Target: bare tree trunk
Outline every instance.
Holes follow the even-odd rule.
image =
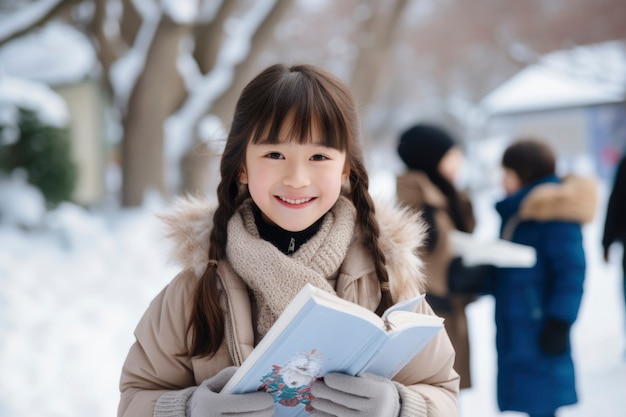
[[[119,40],[112,40],[107,37],[104,28],[106,20],[106,2],[96,1],[95,5],[93,18],[87,28],[89,32],[87,36],[91,38],[92,43],[96,44],[94,49],[96,53],[102,69],[102,81],[109,94],[112,96],[114,94],[110,76],[110,69],[115,60],[119,58],[120,48],[120,44]]]
[[[386,13],[378,13],[374,10],[371,16],[364,24],[365,39],[360,46],[360,50],[351,80],[351,87],[362,113],[366,115],[367,110],[372,103],[383,78],[388,75],[386,71],[387,65],[390,61],[389,53],[393,46],[395,30],[400,24],[400,20],[409,0],[397,0],[390,6],[391,10]]]
[[[214,151],[204,142],[199,142],[190,148],[185,154],[181,160],[180,164],[181,180],[181,193],[186,195],[205,196],[211,192],[217,185],[219,181],[219,169],[220,155]]]
[[[142,19],[134,5],[132,0],[122,0],[123,6],[123,12],[119,26],[120,26],[120,35],[127,45],[131,45],[133,44],[138,33],[141,27]]]
[[[195,60],[202,74],[207,74],[214,66],[225,35],[224,25],[227,20],[240,5],[240,1],[232,0],[227,1],[223,1],[213,20],[209,23],[195,28],[194,33],[195,47],[193,55]]]
[[[48,9],[46,10],[28,24],[16,29],[13,32],[5,34],[0,39],[0,46],[29,32],[35,28],[43,26],[50,21],[61,16],[67,18],[71,13],[73,7],[83,0],[63,0],[58,2],[55,4],[50,4]]]
[[[244,61],[236,67],[232,85],[221,96],[214,101],[209,112],[218,116],[224,125],[228,126],[231,122],[236,102],[242,90],[259,69],[254,65],[258,63],[258,58],[264,50],[272,44],[275,28],[285,14],[292,6],[292,2],[287,0],[277,0],[275,5],[258,29],[252,40],[250,52]]]
[[[219,159],[218,155],[196,136],[194,136],[193,145],[187,151],[180,162],[181,182],[179,192],[184,194],[203,195],[208,191],[208,184],[216,184],[216,176],[219,176],[219,170],[217,166]],[[214,67],[226,34],[224,27],[227,20],[240,5],[239,1],[231,0],[222,2],[214,18],[211,22],[195,28],[194,33],[195,47],[193,53],[194,58],[202,74],[208,74]]]
[[[180,40],[188,31],[189,27],[176,24],[164,15],[160,21],[147,55],[144,68],[137,81],[129,100],[127,113],[124,122],[124,138],[122,144],[122,169],[123,173],[122,206],[137,206],[142,204],[144,193],[152,188],[166,195],[164,172],[164,136],[163,127],[165,119],[179,106],[186,93],[183,82],[176,67],[176,62]]]
[[[209,112],[218,116],[225,126],[230,123],[236,102],[242,89],[250,80],[257,69],[254,65],[265,48],[272,43],[274,29],[281,20],[285,13],[293,5],[287,0],[278,0],[258,29],[251,41],[250,51],[245,60],[236,67],[232,84],[221,96],[214,101]],[[190,148],[183,159],[181,168],[184,179],[181,192],[186,193],[206,193],[217,184],[218,169],[219,159],[216,154],[196,138],[196,145]]]

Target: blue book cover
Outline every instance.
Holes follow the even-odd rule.
[[[296,296],[224,388],[222,393],[241,393],[265,390],[274,396],[277,417],[306,416],[310,411],[310,387],[312,382],[330,372],[341,372],[352,375],[369,372],[390,378],[400,371],[443,326],[443,319],[436,316],[410,312],[422,299],[423,295],[393,306],[381,317],[363,307],[307,284]]]

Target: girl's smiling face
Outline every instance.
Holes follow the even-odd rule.
[[[245,164],[238,180],[243,184],[247,184],[250,195],[263,214],[265,220],[289,231],[296,232],[306,229],[323,216],[335,203],[339,197],[343,185],[348,180],[349,172],[346,162],[346,153],[323,145],[314,129],[311,143],[300,144],[290,141],[282,141],[277,144],[249,143],[246,150]]]

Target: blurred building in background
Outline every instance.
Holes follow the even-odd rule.
[[[487,129],[490,135],[512,138],[523,136],[535,136],[546,140],[555,148],[559,156],[562,171],[579,171],[594,172],[603,179],[612,179],[614,168],[626,146],[626,50],[623,42],[607,42],[573,49],[554,52],[544,56],[534,65],[528,66],[488,95],[482,103],[488,114]]]
[[[93,75],[95,59],[93,48],[83,34],[68,25],[60,23],[51,23],[41,30],[26,35],[0,48],[0,77],[6,76],[5,82],[19,82],[11,80],[23,80],[48,86],[61,97],[66,104],[68,114],[67,123],[70,130],[72,157],[79,171],[73,199],[77,203],[88,206],[100,204],[106,196],[105,181],[106,158],[109,154],[106,150],[105,131],[105,104],[99,81]],[[46,104],[25,100],[15,97],[16,105],[40,107]],[[29,91],[23,90],[23,96],[29,95]]]

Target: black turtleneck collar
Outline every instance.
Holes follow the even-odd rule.
[[[278,249],[286,255],[290,255],[295,252],[313,236],[317,233],[325,216],[323,216],[305,230],[294,232],[287,231],[277,225],[271,224],[264,220],[260,210],[254,203],[252,206],[255,219],[255,223],[259,232],[261,238],[271,243]]]

